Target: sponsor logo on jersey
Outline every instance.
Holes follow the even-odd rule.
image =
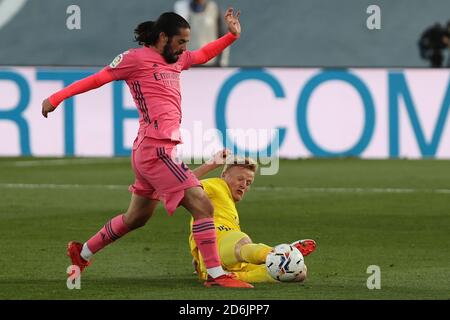
[[[114,68],[118,66],[123,59],[123,54],[119,54],[119,55],[115,57],[113,61],[111,62],[109,66],[112,68]]]

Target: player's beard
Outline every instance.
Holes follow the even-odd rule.
[[[172,64],[178,61],[179,57],[179,55],[173,53],[173,49],[172,48],[169,44],[171,41],[170,37],[168,43],[164,46],[162,54],[165,60],[168,64]]]

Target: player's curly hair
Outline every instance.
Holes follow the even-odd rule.
[[[174,36],[179,34],[179,28],[190,28],[189,23],[181,16],[173,12],[167,12],[160,15],[156,21],[148,21],[140,23],[134,30],[135,40],[141,45],[155,45],[158,39],[161,32],[163,32],[170,38]]]

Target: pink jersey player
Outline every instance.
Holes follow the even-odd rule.
[[[127,212],[111,219],[93,236],[83,244],[72,241],[68,243],[68,254],[73,264],[79,266],[81,271],[90,264],[91,257],[106,246],[129,232],[146,224],[159,201],[163,202],[167,212],[171,215],[179,205],[184,206],[194,217],[193,236],[206,265],[209,276],[204,286],[215,286],[245,288],[252,288],[250,284],[239,280],[232,274],[226,274],[222,268],[220,258],[217,251],[217,242],[213,218],[213,207],[198,180],[189,168],[172,156],[176,154],[176,146],[181,142],[180,127],[182,118],[180,80],[180,73],[193,65],[205,63],[219,54],[240,36],[239,11],[236,15],[230,7],[224,15],[230,32],[196,51],[187,51],[190,34],[190,27],[187,21],[177,14],[170,12],[162,14],[156,22],[150,21],[139,24],[135,31],[136,39],[142,47],[129,50],[117,56],[111,64],[95,74],[79,81],[50,96],[42,105],[42,113],[45,118],[66,98],[101,86],[114,80],[122,80],[126,81],[139,112],[139,131],[132,148],[132,164],[135,175],[135,183],[128,188],[132,193],[132,199]]]
[[[169,140],[177,143],[181,142],[180,132],[179,131],[182,113],[181,108],[180,73],[184,70],[188,69],[192,64],[202,62],[199,58],[197,52],[184,51],[176,62],[172,64],[167,63],[164,58],[155,48],[148,46],[144,46],[141,48],[135,49],[131,49],[121,54],[108,66],[104,70],[110,73],[114,80],[125,80],[129,88],[139,112],[139,122],[140,126],[139,130],[138,139],[145,136],[160,140]],[[234,41],[235,37],[230,33],[223,39],[221,39],[221,44],[225,46]]]

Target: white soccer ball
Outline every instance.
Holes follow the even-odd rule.
[[[303,272],[304,266],[304,258],[300,251],[295,247],[288,244],[281,244],[274,247],[272,251],[267,255],[266,260],[266,268],[269,274],[276,280],[284,282],[295,281],[298,276]]]

